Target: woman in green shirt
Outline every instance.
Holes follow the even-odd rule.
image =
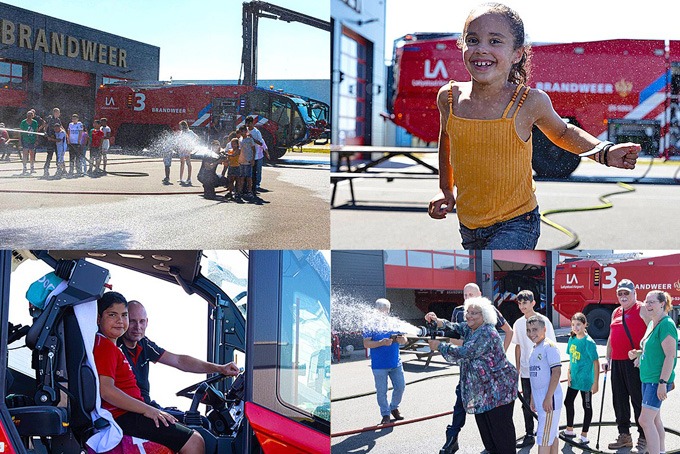
[[[645,334],[641,342],[641,350],[631,350],[628,355],[639,366],[642,385],[642,407],[639,422],[644,431],[647,442],[647,451],[651,454],[658,454],[665,451],[665,430],[660,417],[660,411],[661,403],[667,398],[667,392],[674,388],[676,357],[678,339],[677,328],[668,314],[672,308],[672,297],[666,292],[655,290],[649,292],[645,300],[645,306],[642,310],[648,314],[649,323]]]

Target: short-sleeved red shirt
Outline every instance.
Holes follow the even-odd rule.
[[[613,360],[629,360],[628,353],[632,348],[631,344],[622,322],[623,309],[620,305],[614,311],[612,315],[610,338],[611,351]],[[640,311],[643,305],[641,302],[636,302],[631,308],[625,311],[625,321],[632,338],[635,349],[640,349],[640,342],[644,335],[647,328],[643,320],[640,316]]]
[[[115,386],[126,394],[143,402],[141,391],[136,383],[136,379],[130,365],[121,350],[112,342],[102,334],[98,333],[95,340],[95,344],[93,352],[98,374],[113,378]],[[102,400],[102,407],[111,412],[114,418],[123,415],[126,411],[114,406],[106,401]]]

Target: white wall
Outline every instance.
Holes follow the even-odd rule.
[[[360,35],[373,44],[373,98],[371,118],[371,145],[385,145],[385,125],[380,113],[386,110],[386,88],[387,76],[384,62],[385,48],[385,30],[386,0],[350,0],[349,4],[358,4],[359,13],[341,0],[331,0],[331,17],[333,21],[332,62],[332,99],[338,99],[338,90],[339,74],[336,68],[340,68],[340,40],[343,26]],[[332,109],[332,124],[337,124],[338,112],[338,103],[333,102]],[[333,128],[332,143],[339,144],[337,128]],[[381,93],[377,94],[379,85]],[[366,24],[373,19],[377,20]]]

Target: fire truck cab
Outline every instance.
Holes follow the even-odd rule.
[[[663,40],[642,40],[618,39],[614,40],[557,44],[532,43],[529,86],[545,91],[550,97],[556,111],[565,121],[580,127],[600,139],[617,143],[631,141],[641,144],[643,155],[669,157],[680,153],[680,41],[670,41],[667,46]],[[426,142],[437,143],[439,118],[436,103],[437,90],[450,80],[467,81],[470,77],[463,64],[461,51],[455,43],[461,34],[410,34],[396,41],[392,68],[394,83],[389,118],[414,136]],[[579,157],[552,144],[538,129],[533,130],[533,167],[538,177],[567,178],[581,162]]]
[[[558,265],[555,270],[553,307],[561,314],[569,319],[577,312],[582,312],[588,317],[588,333],[594,338],[604,339],[608,337],[612,311],[619,305],[616,293],[618,283],[623,279],[630,279],[636,286],[637,300],[643,301],[647,293],[652,290],[666,291],[672,296],[674,309],[672,315],[677,325],[680,308],[680,254],[626,261],[615,263],[600,262],[595,260],[579,260]]]
[[[229,262],[241,257],[237,251],[4,251],[0,251],[0,395],[0,453],[50,453],[79,454],[85,450],[85,441],[108,426],[101,418],[93,420],[96,370],[87,361],[85,330],[95,329],[81,315],[84,307],[95,302],[110,285],[126,294],[125,283],[111,277],[130,269],[136,282],[131,288],[149,287],[155,295],[176,288],[177,298],[184,293],[189,305],[166,315],[175,319],[163,327],[184,342],[189,341],[199,327],[187,325],[187,314],[201,310],[195,303],[204,302],[207,360],[223,364],[235,359],[245,369],[234,381],[218,374],[179,391],[176,395],[188,397],[183,421],[203,435],[207,453],[330,452],[330,269],[328,261],[319,251],[251,251],[246,258],[247,277],[235,276]],[[54,271],[64,289],[47,297],[42,307],[27,304],[22,294],[27,288],[15,289],[10,299],[10,285],[23,282],[31,266]],[[27,316],[30,308],[30,322],[23,326],[17,323],[18,314]],[[247,298],[232,296],[245,286]],[[169,307],[167,298],[153,303]],[[46,286],[41,277],[37,287]],[[125,454],[131,450],[118,446]],[[203,417],[196,412],[205,409]]]
[[[315,141],[326,131],[329,106],[324,103],[275,90],[243,85],[213,84],[186,81],[182,82],[128,82],[105,85],[98,90],[95,105],[97,118],[106,117],[115,143],[120,146],[139,149],[151,146],[166,131],[177,130],[180,121],[186,120],[191,128],[201,136],[207,135],[209,126],[216,128],[220,142],[232,131],[244,124],[247,117],[252,116],[267,145],[271,159],[275,160],[284,155],[288,148],[299,146]]]

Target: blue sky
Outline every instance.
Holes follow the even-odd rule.
[[[652,0],[623,2],[619,0],[579,0],[539,2],[532,0],[500,0],[505,4],[516,10],[525,23],[525,31],[532,42],[569,42],[626,38],[635,39],[661,39],[680,40],[680,3],[676,0]],[[415,8],[413,0],[385,0],[387,5],[386,30],[386,58],[391,61],[392,45],[394,40],[409,33],[420,32],[461,32],[469,11],[486,0],[428,0],[425,8]]]
[[[161,48],[160,79],[237,79],[239,75],[242,41],[242,0],[208,0],[190,1],[168,0],[107,0],[95,3],[89,0],[3,0],[3,2],[40,13],[157,46]],[[289,23],[267,19],[260,19],[258,79],[329,79],[330,33],[299,23]],[[330,4],[328,0],[272,0],[271,3],[325,20],[330,18]]]

